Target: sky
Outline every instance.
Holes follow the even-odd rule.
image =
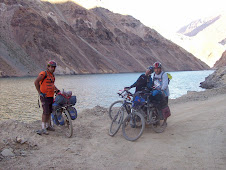
[[[163,35],[174,33],[184,26],[195,20],[202,18],[213,16],[226,11],[226,0],[71,0],[78,3],[82,6],[88,9],[92,8],[97,6],[106,8],[115,13],[119,13],[125,15],[131,15],[135,18],[139,20],[144,24],[149,27],[153,28]]]

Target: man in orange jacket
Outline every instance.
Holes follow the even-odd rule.
[[[47,66],[47,70],[45,71],[40,72],[38,77],[37,78],[34,83],[37,90],[39,94],[42,105],[43,110],[42,119],[42,129],[37,131],[37,134],[41,135],[44,134],[48,135],[48,134],[47,130],[51,131],[55,131],[54,130],[51,126],[50,121],[50,117],[52,112],[52,108],[54,93],[54,91],[59,91],[54,84],[55,80],[54,74],[53,74],[57,65],[55,61],[52,60],[48,62]]]

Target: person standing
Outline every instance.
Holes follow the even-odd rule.
[[[54,93],[54,91],[59,91],[54,84],[55,80],[54,74],[53,74],[55,70],[57,65],[55,61],[54,60],[50,60],[47,65],[47,70],[45,71],[40,72],[37,78],[34,82],[36,88],[39,94],[43,110],[42,119],[41,130],[39,130],[38,129],[37,134],[41,135],[43,134],[48,135],[48,134],[47,130],[52,131],[54,131],[54,128],[51,126],[50,121],[50,117],[52,112],[52,108]]]
[[[156,99],[161,101],[163,105],[168,105],[168,100],[169,94],[170,96],[168,84],[169,82],[167,74],[163,71],[162,70],[162,64],[160,62],[156,62],[153,64],[154,68],[153,83],[153,96],[156,96]]]

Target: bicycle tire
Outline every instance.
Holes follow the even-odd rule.
[[[122,129],[124,138],[127,140],[131,141],[135,141],[140,138],[144,130],[145,126],[145,120],[143,116],[143,115],[138,112],[133,112],[127,116],[123,122]],[[135,125],[135,127],[133,127],[130,125],[130,121],[133,116],[133,119],[135,119],[135,122],[138,118],[140,122],[141,120],[141,125],[140,127],[136,127],[136,122],[134,123]],[[139,133],[137,134],[133,133],[136,131]],[[135,134],[135,137],[131,136]]]
[[[118,131],[120,128],[123,121],[124,115],[124,110],[122,110],[126,108],[123,106],[121,106],[114,118],[112,120],[109,130],[109,135],[113,137]]]
[[[64,130],[65,131],[65,135],[69,138],[71,137],[73,133],[73,130],[72,121],[69,113],[66,109],[63,113],[64,115],[64,119],[65,123],[64,128],[65,126],[67,130],[66,131]]]
[[[51,125],[54,129],[54,126],[56,126],[54,123],[52,116],[53,113],[51,113],[50,120]]]
[[[163,120],[161,123],[160,119],[157,123],[153,124],[152,125],[152,130],[153,128],[154,132],[159,133],[165,132],[163,131],[165,130],[167,125],[166,120]]]
[[[123,103],[123,100],[119,100],[114,102],[110,105],[108,112],[108,114],[111,120],[112,120],[117,113],[113,113],[115,112],[116,109],[117,111],[118,106],[120,108]],[[120,105],[117,105],[118,104]],[[115,107],[117,108],[114,108]]]

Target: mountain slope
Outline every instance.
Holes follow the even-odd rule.
[[[177,38],[173,40],[175,42],[180,45],[200,59],[212,67],[215,63],[221,56],[224,51],[225,51],[226,47],[225,38],[226,40],[226,15],[222,14],[214,17],[208,18],[201,20],[201,19],[193,22],[179,30],[178,33],[180,33]],[[188,37],[190,38],[184,38],[184,36]],[[180,35],[182,34],[183,36]]]
[[[134,72],[142,71],[154,62],[158,60],[163,64],[166,70],[193,70],[208,69],[208,66],[177,45],[167,40],[154,30],[147,27],[132,17],[115,14],[103,8],[99,8],[88,10],[72,2],[60,3],[53,4],[36,0],[25,1],[19,0],[0,0],[0,67],[0,75],[5,76],[19,76],[36,75],[46,67],[46,63],[49,59],[53,59],[57,61],[58,65],[56,72],[58,74],[71,74],[104,73]]]
[[[220,59],[215,63],[214,67],[217,68],[221,67],[222,66],[226,66],[226,50],[225,50]]]

